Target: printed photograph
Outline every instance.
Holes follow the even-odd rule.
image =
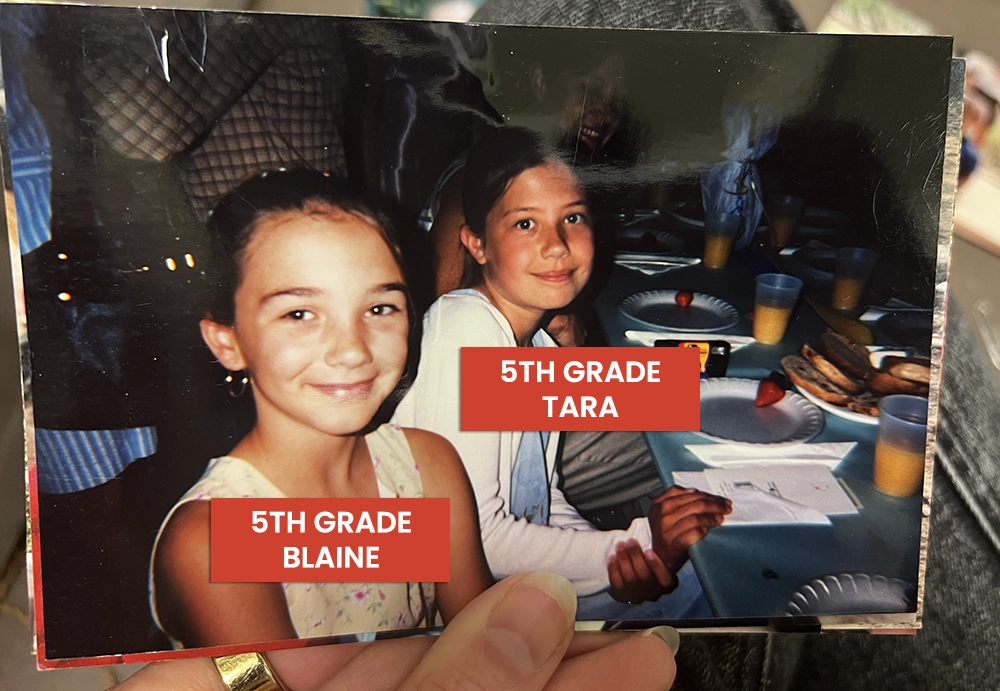
[[[35,622],[40,664],[50,666],[161,659],[195,648],[234,652],[436,631],[493,582],[523,571],[553,571],[574,584],[582,628],[634,628],[661,621],[684,627],[789,630],[919,626],[930,471],[935,430],[950,216],[958,169],[951,38],[536,28],[382,19],[23,4],[0,7],[6,139],[16,218],[8,233],[23,276],[25,386]],[[210,578],[211,499],[426,498],[449,500],[450,580],[441,582],[213,582]],[[460,422],[461,348],[575,347],[698,348],[701,361],[699,430],[685,432],[589,430],[467,431]]]

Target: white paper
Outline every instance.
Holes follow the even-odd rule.
[[[774,467],[747,466],[738,468],[708,469],[704,473],[713,493],[728,497],[733,491],[751,487],[772,495],[813,508],[827,515],[857,514],[857,509],[828,468],[814,464]]]
[[[828,468],[817,464],[798,465],[782,465],[778,467],[747,466],[738,468],[708,469],[703,472],[678,472],[673,474],[675,483],[730,498],[733,502],[733,513],[726,518],[726,525],[797,524],[830,524],[829,515],[857,514],[857,509]]]
[[[733,512],[725,518],[724,526],[791,524],[831,525],[829,518],[820,511],[751,487],[737,487],[728,496],[733,502]],[[704,472],[675,472],[672,477],[677,485],[698,489],[707,493],[720,494],[711,487]]]
[[[816,463],[832,469],[856,446],[856,442],[829,442],[825,443],[806,443],[776,447],[766,445],[754,446],[723,444],[692,444],[684,447],[707,466],[722,467],[736,467],[748,465],[798,465]]]

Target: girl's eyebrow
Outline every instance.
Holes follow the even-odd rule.
[[[502,218],[512,215],[527,212],[537,211],[538,207],[522,207],[513,209],[505,213]],[[584,199],[580,199],[566,204],[563,208],[569,208],[579,206],[587,207],[587,203]]]
[[[323,292],[315,288],[302,287],[279,290],[268,294],[259,299],[261,305],[272,299],[285,296],[304,297],[313,297]]]
[[[397,291],[406,294],[406,287],[404,283],[398,282],[391,282],[376,287],[373,292],[390,292]]]
[[[521,208],[512,209],[504,214],[504,218],[511,215],[518,214],[526,212],[536,211],[538,207],[519,207]]]

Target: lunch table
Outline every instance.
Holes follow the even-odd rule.
[[[857,515],[831,516],[832,525],[718,526],[690,550],[690,558],[717,617],[746,619],[782,617],[794,593],[817,577],[849,573],[900,579],[916,588],[920,548],[922,497],[896,498],[881,493],[873,487],[873,463],[876,426],[845,419],[824,410],[825,426],[813,442],[856,442],[855,448],[832,470],[860,506]],[[727,334],[752,335],[752,321],[746,316],[753,308],[756,273],[772,270],[762,254],[750,249],[731,258],[725,269],[709,270],[698,263],[652,276],[616,265],[594,305],[610,346],[642,345],[625,337],[625,330],[659,331],[621,311],[620,306],[627,296],[646,290],[685,290],[714,296],[730,303],[741,314],[739,323],[713,337],[724,341]],[[732,352],[726,377],[761,379],[780,367],[781,357],[798,351],[805,340],[817,344],[827,326],[801,298],[782,343],[770,346],[753,342]],[[646,438],[665,486],[673,485],[673,471],[698,471],[706,468],[684,445],[717,443],[695,432],[646,432]],[[685,339],[682,333],[664,330],[664,339]]]

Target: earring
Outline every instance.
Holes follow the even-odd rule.
[[[237,398],[243,395],[250,380],[245,370],[241,370],[240,373],[229,372],[225,378],[229,391],[230,397]],[[239,379],[239,386],[238,391],[234,384],[235,379]]]

